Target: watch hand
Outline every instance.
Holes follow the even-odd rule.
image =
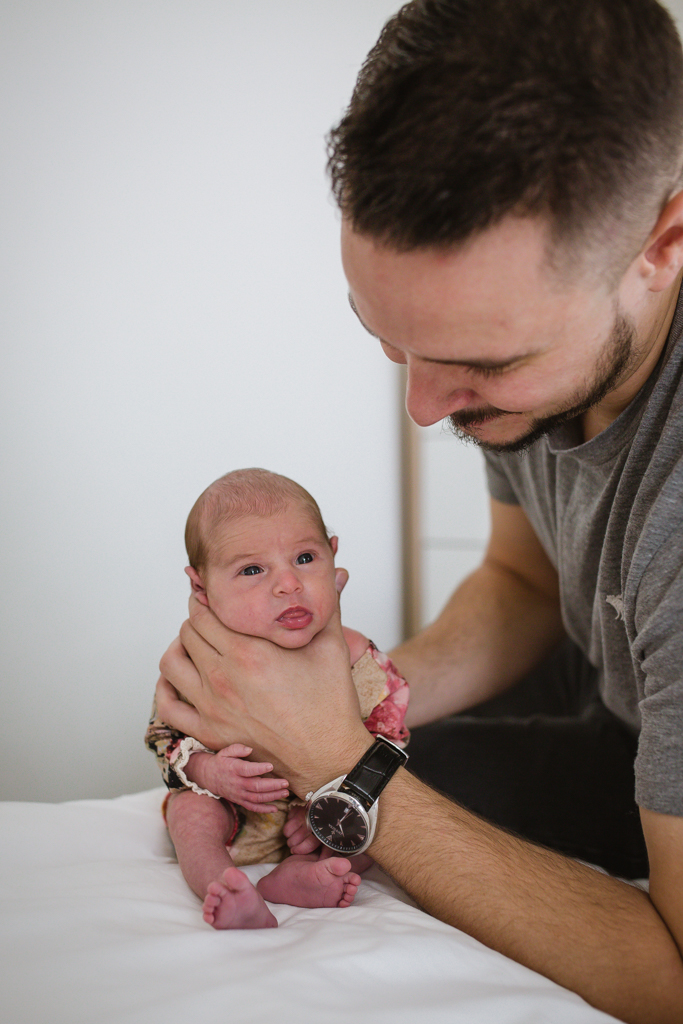
[[[342,824],[345,819],[349,814],[351,809],[347,807],[342,816],[337,823],[337,828],[341,827]]]

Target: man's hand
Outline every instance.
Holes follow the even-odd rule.
[[[262,639],[238,634],[223,626],[210,609],[190,598],[190,619],[183,624],[179,638],[171,645],[161,661],[162,676],[157,685],[157,709],[164,721],[216,751],[241,741],[253,749],[259,759],[273,764],[277,773],[290,781],[291,789],[300,796],[350,769],[373,741],[361,721],[357,696],[351,678],[348,649],[343,638],[338,612],[328,625],[304,648],[289,651]],[[191,704],[179,700],[180,692]]]

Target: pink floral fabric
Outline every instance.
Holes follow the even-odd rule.
[[[369,649],[374,660],[386,675],[386,683],[387,695],[375,707],[365,722],[366,727],[374,736],[381,735],[392,741],[401,747],[405,747],[409,739],[409,732],[405,725],[405,719],[409,698],[409,686],[389,657],[378,650],[371,641]]]

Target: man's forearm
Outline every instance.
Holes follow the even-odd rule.
[[[478,940],[584,997],[589,1003],[631,1024],[679,1024],[683,1018],[683,963],[673,939],[645,892],[562,856],[511,836],[430,790],[402,769],[381,796],[378,830],[370,852],[380,865],[429,913],[470,934]]]
[[[413,727],[474,705],[505,690],[518,681],[552,649],[563,633],[558,602],[528,584],[507,569],[491,561],[487,561],[460,585],[437,620],[427,628],[392,651],[391,658],[411,685],[411,701],[406,722]]]

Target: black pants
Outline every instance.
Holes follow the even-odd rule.
[[[634,762],[638,740],[605,708],[597,692],[595,673],[574,645],[564,642],[553,655],[513,690],[467,712],[412,730],[408,768],[427,783],[483,817],[523,837],[566,854],[597,864],[624,878],[648,877],[647,854],[634,795]]]

